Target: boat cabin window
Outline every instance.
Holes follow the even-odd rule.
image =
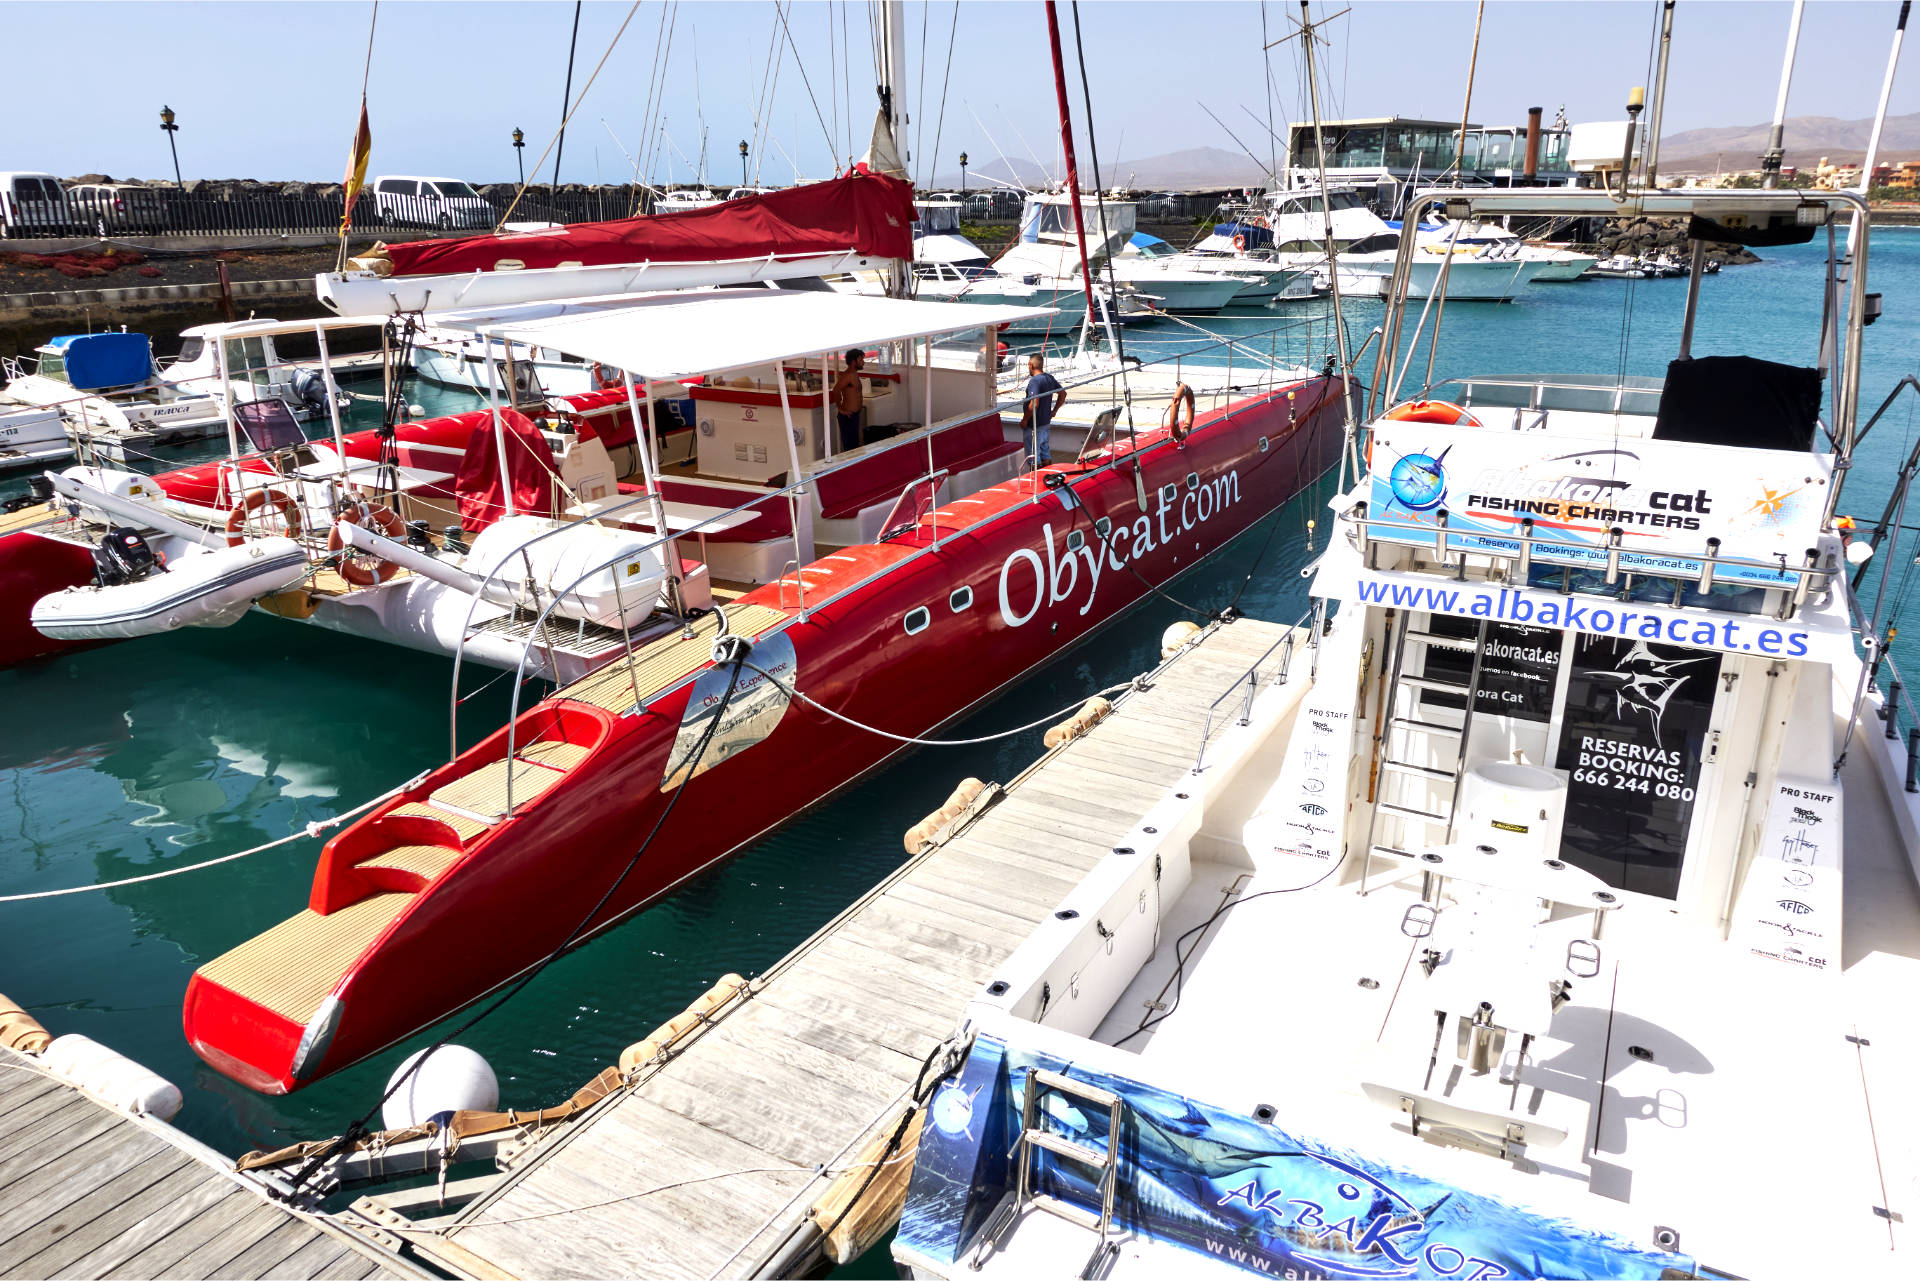
[[[36,370],[38,376],[61,382],[67,381],[64,353],[53,349],[44,349],[39,354]]]
[[[1397,250],[1399,245],[1399,234],[1391,232],[1386,232],[1359,238],[1342,246],[1342,251],[1358,254]]]
[[[922,605],[907,613],[903,621],[904,630],[909,635],[914,635],[926,629],[930,624],[930,611]]]
[[[1325,213],[1330,205],[1332,211],[1363,208],[1365,203],[1357,192],[1338,190],[1327,194],[1325,198],[1318,192],[1286,197],[1280,202],[1277,212],[1283,214]]]
[[[950,610],[955,613],[963,612],[971,606],[973,599],[973,589],[969,586],[962,586],[950,594],[949,601]]]
[[[958,233],[960,225],[960,210],[958,206],[935,205],[921,205],[916,207],[921,221],[920,233],[924,235]]]
[[[182,339],[177,361],[181,363],[191,363],[199,360],[205,351],[206,341],[202,336],[189,336]]]

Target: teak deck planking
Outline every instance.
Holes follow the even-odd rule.
[[[261,1186],[216,1164],[215,1156],[162,1123],[113,1111],[20,1053],[0,1048],[0,1277],[343,1278],[426,1275],[414,1265],[318,1215],[302,1214],[268,1198]]]
[[[927,1053],[955,1032],[967,1001],[1031,931],[1193,763],[1209,702],[1240,679],[1288,629],[1244,619],[1216,628],[1116,704],[1111,716],[1083,737],[1045,756],[959,836],[915,857],[759,979],[751,996],[735,1004],[634,1085],[514,1156],[499,1183],[448,1219],[400,1231],[422,1255],[462,1276],[691,1278],[756,1274],[773,1261],[832,1178],[874,1135],[890,1133]]]

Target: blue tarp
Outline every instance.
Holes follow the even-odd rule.
[[[1132,235],[1130,243],[1134,248],[1170,248],[1167,242],[1160,238],[1144,233],[1137,232]]]
[[[153,375],[153,361],[149,337],[143,334],[118,332],[89,335],[71,335],[54,338],[48,345],[65,353],[67,379],[77,390],[91,390],[132,385],[147,381]]]

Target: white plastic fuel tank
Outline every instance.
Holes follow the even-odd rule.
[[[1456,832],[1456,840],[1464,844],[1491,845],[1505,855],[1530,855],[1545,859],[1558,857],[1567,796],[1565,777],[1549,769],[1519,763],[1488,761],[1470,767],[1463,782],[1462,805],[1464,820]]]
[[[142,1065],[83,1035],[68,1034],[55,1038],[42,1054],[42,1062],[51,1070],[114,1107],[130,1113],[150,1115],[163,1121],[171,1119],[182,1108],[183,1098],[179,1088]]]
[[[657,604],[668,577],[661,549],[648,547],[654,536],[585,522],[566,523],[535,516],[510,516],[499,520],[474,537],[463,567],[469,574],[482,578],[499,569],[484,596],[497,603],[539,609],[557,592],[572,589],[554,611],[556,615],[613,627],[638,625]],[[540,536],[558,528],[564,531],[534,542]]]

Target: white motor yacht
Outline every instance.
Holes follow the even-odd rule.
[[[1244,282],[1240,290],[1231,300],[1234,305],[1265,305],[1282,299],[1295,300],[1314,297],[1315,287],[1311,271],[1304,268],[1283,266],[1216,251],[1180,251],[1158,237],[1136,232],[1118,257],[1120,261],[1137,258],[1165,264],[1172,269],[1200,274],[1228,277]]]
[[[5,398],[18,404],[59,410],[66,432],[78,448],[90,456],[118,462],[144,453],[155,446],[214,435],[225,429],[220,403],[212,396],[172,385],[157,374],[148,335],[120,331],[95,334],[57,336],[36,349],[32,370],[10,358],[6,365]]]
[[[1325,249],[1326,231],[1330,221],[1341,292],[1347,296],[1382,297],[1393,269],[1402,233],[1374,214],[1357,188],[1332,187],[1324,194],[1316,187],[1296,187],[1267,193],[1262,213],[1218,223],[1202,247],[1225,254],[1269,251],[1280,264],[1313,268],[1323,280],[1329,275]],[[1424,299],[1434,294],[1445,270],[1445,295],[1449,300],[1506,301],[1542,270],[1545,264],[1492,254],[1487,246],[1450,245],[1448,234],[1416,231],[1417,256],[1408,279],[1409,298]]]
[[[1136,229],[1134,204],[1081,196],[1079,204],[1089,260],[1100,274],[1158,300],[1159,309],[1179,313],[1214,313],[1231,303],[1247,282],[1217,273],[1192,271],[1149,258],[1123,255]],[[1002,275],[1041,284],[1074,285],[1080,274],[1080,257],[1072,201],[1065,194],[1030,194],[1025,199],[1018,237],[994,264]]]
[[[1800,364],[1689,352],[1698,276],[1666,377],[1476,376],[1395,403],[1377,386],[1365,468],[1332,502],[1336,535],[1309,569],[1314,609],[1210,708],[1192,707],[1194,764],[987,979],[964,1015],[965,1061],[930,1088],[894,1258],[913,1277],[1212,1276],[1527,1278],[1912,1277],[1920,1123],[1910,1096],[1920,1057],[1911,994],[1920,977],[1920,747],[1873,592],[1854,594],[1848,572],[1875,552],[1836,518],[1856,436],[1867,247],[1863,217],[1851,245],[1855,274],[1826,304],[1835,345]],[[1620,213],[1686,213],[1775,235],[1842,227],[1864,203],[1851,192],[1662,191],[1627,196]],[[1606,192],[1445,192],[1480,215],[1615,212]],[[1389,309],[1385,350],[1416,323],[1410,309]],[[1877,552],[1893,566],[1909,556],[1897,523]]]

